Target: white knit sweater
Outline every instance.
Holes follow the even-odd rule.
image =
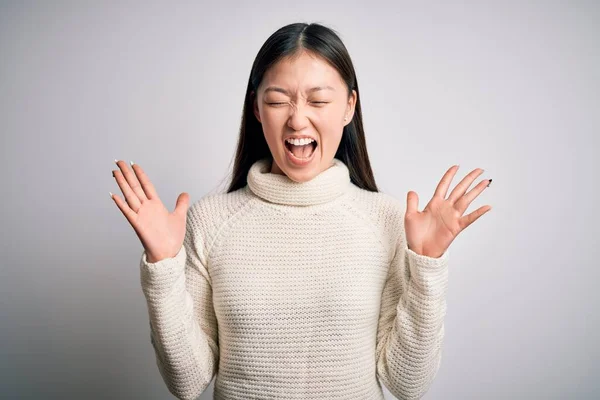
[[[262,159],[252,166],[247,177],[248,185],[231,193],[210,194],[193,203],[188,210],[185,241],[177,256],[148,264],[145,251],[140,261],[141,283],[149,313],[151,339],[160,373],[170,392],[180,399],[194,399],[202,393],[216,374],[214,399],[231,399],[384,399],[379,379],[398,399],[418,399],[428,390],[440,366],[443,340],[448,272],[448,250],[439,259],[420,255],[407,248],[403,227],[405,206],[390,195],[360,189],[351,182],[347,166],[336,158],[333,165],[308,182],[296,183],[284,175],[270,173],[270,159]]]

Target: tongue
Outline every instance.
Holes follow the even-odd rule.
[[[309,157],[312,153],[314,149],[314,145],[310,144],[308,145],[302,145],[298,146],[294,145],[290,145],[292,153],[297,157],[300,158],[305,158]]]

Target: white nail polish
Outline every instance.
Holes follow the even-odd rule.
[[[134,162],[132,161],[130,161],[130,165],[133,166],[134,164]]]
[[[112,192],[109,191],[109,193],[112,200],[113,195]]]
[[[115,160],[114,160],[116,164],[118,161],[116,158]]]

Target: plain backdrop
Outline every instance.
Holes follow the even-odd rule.
[[[180,192],[189,192],[192,201],[225,188],[236,145],[246,85],[254,57],[265,40],[280,27],[293,22],[318,22],[337,30],[349,51],[357,73],[369,153],[379,189],[405,201],[409,189],[419,193],[419,210],[427,204],[444,172],[456,162],[461,166],[450,188],[476,167],[486,170],[477,180],[492,178],[494,182],[469,206],[468,213],[487,203],[494,208],[464,231],[452,242],[443,362],[425,399],[590,399],[599,397],[599,295],[598,140],[600,125],[600,4],[594,1],[492,2],[305,1],[203,2],[4,1],[0,3],[0,117],[2,178],[0,300],[0,397],[8,399],[172,399],[159,375],[150,341],[147,311],[138,276],[142,244],[108,193],[122,194],[111,175],[115,158],[138,163],[145,169],[171,211]],[[212,399],[213,382],[200,399]]]

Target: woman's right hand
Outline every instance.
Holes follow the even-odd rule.
[[[184,192],[178,196],[175,209],[172,213],[164,206],[146,174],[138,164],[133,164],[131,170],[124,161],[120,160],[115,162],[120,169],[112,171],[117,183],[124,195],[126,202],[115,194],[110,194],[113,199],[133,228],[141,242],[146,252],[147,262],[154,263],[166,258],[174,257],[182,247],[186,229],[186,217],[189,204],[189,195]]]

